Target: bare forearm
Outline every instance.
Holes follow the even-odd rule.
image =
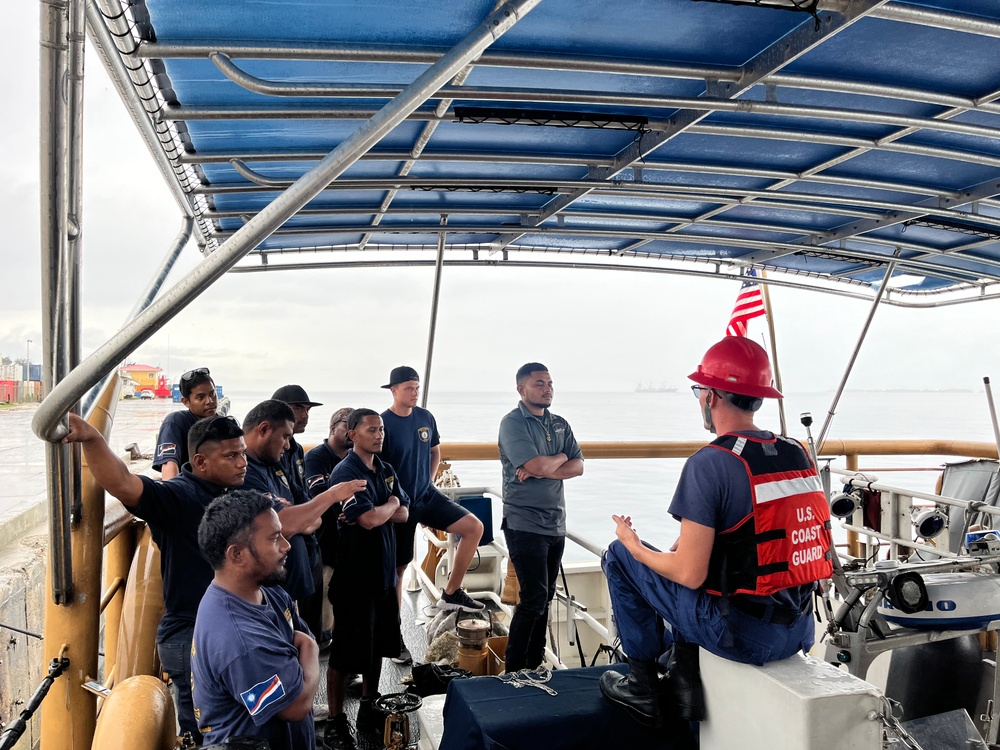
[[[361,515],[358,519],[359,525],[366,529],[372,529],[391,521],[393,516],[401,506],[397,497],[393,496],[385,504],[375,507]]]
[[[314,505],[315,500],[299,505],[286,506],[277,512],[281,523],[283,535],[287,537],[303,533],[317,525],[323,512],[329,505],[325,506],[321,503]]]
[[[128,508],[135,507],[138,503],[143,491],[142,481],[128,470],[127,466],[113,453],[102,437],[83,442],[83,453],[92,475],[97,483]]]
[[[441,461],[441,455],[440,446],[435,446],[431,448],[430,455],[431,460],[430,471],[430,477],[432,485],[435,482]]]
[[[568,461],[567,455],[560,453],[549,456],[536,456],[523,464],[523,469],[532,476],[544,478],[551,478],[551,474]]]
[[[293,702],[278,713],[278,717],[287,721],[300,721],[309,716],[319,684],[320,674],[318,655],[318,647],[315,641],[305,633],[296,630],[294,645],[298,648],[298,660],[303,673],[303,682],[301,690]]]
[[[568,479],[583,475],[584,463],[581,459],[572,459],[566,461],[548,476],[548,478],[555,479]]]
[[[394,523],[405,523],[408,519],[408,506],[400,504],[397,510],[390,516],[390,521]]]
[[[161,472],[161,479],[164,481],[174,478],[180,474],[180,469],[177,463],[173,461],[169,461],[162,465]]]

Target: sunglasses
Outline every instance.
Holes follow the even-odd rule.
[[[200,447],[206,442],[214,440],[225,440],[241,436],[243,432],[239,422],[233,416],[216,416],[211,418],[204,433],[198,441],[193,447],[192,454],[197,453]]]
[[[699,385],[691,385],[690,387],[695,398],[700,400],[700,391],[707,391],[711,392],[715,389],[712,388]]]
[[[198,375],[210,376],[209,368],[203,367],[187,371],[181,375],[180,380],[182,382],[193,380]]]

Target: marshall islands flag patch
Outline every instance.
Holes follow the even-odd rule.
[[[279,677],[275,675],[255,685],[246,691],[239,694],[250,716],[255,716],[266,708],[285,696],[285,689]]]

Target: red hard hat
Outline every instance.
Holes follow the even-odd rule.
[[[728,336],[709,348],[695,372],[688,376],[694,382],[704,386],[736,394],[757,398],[783,398],[782,394],[773,387],[772,370],[765,350],[759,345],[749,339],[739,336]]]

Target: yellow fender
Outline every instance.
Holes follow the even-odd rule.
[[[159,550],[153,541],[148,527],[143,527],[138,538],[123,602],[117,649],[116,682],[137,675],[160,675],[156,646],[156,630],[164,610]]]
[[[169,691],[165,684],[157,678],[146,675],[138,675],[124,680],[115,686],[105,701],[97,723],[91,750],[173,750],[177,744],[175,729],[175,711]]]

